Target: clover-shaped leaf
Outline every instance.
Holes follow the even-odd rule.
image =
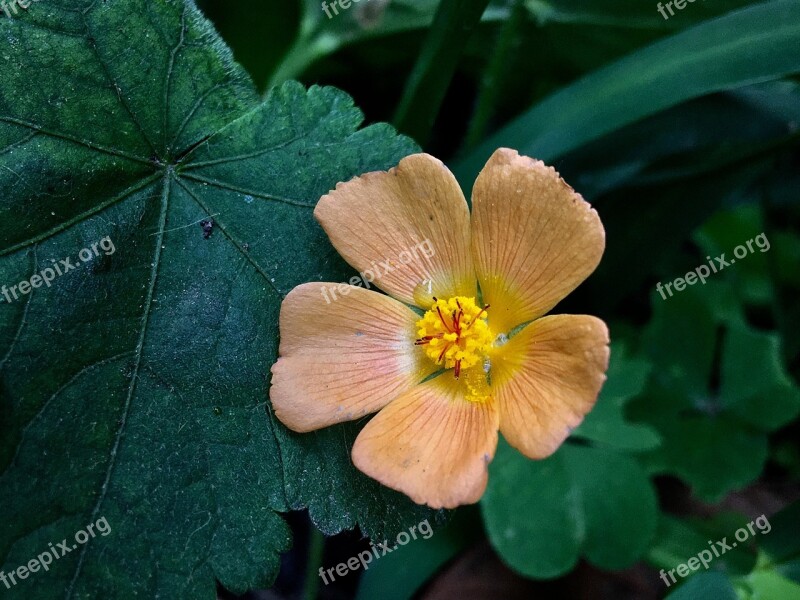
[[[685,479],[700,497],[712,501],[735,489],[745,486],[759,475],[767,456],[767,433],[791,421],[800,412],[800,393],[782,364],[778,334],[753,329],[744,322],[741,309],[727,285],[709,281],[702,287],[689,288],[666,301],[654,295],[654,317],[645,335],[654,364],[654,381],[650,388],[631,405],[631,417],[652,424],[662,436],[662,446],[644,454],[643,458],[652,472],[672,473]]]
[[[583,555],[594,565],[607,569],[619,569],[630,565],[646,551],[656,528],[657,506],[655,492],[642,468],[630,457],[605,449],[566,444],[551,457],[541,461],[529,460],[503,442],[490,468],[489,484],[481,506],[490,541],[507,564],[524,575],[536,578],[553,578],[568,572]],[[637,528],[628,527],[631,522],[637,522]]]
[[[623,344],[612,344],[612,348],[607,380],[602,389],[594,409],[587,415],[583,423],[575,430],[574,435],[622,450],[636,451],[654,448],[659,444],[659,437],[655,430],[647,425],[628,421],[625,414],[625,405],[644,389],[652,366],[643,356],[630,356]]]

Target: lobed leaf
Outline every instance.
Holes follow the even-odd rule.
[[[112,531],[91,539],[6,592],[16,598],[134,597],[216,598],[215,579],[236,593],[270,584],[290,543],[289,529],[278,512],[305,508],[326,534],[360,525],[367,534],[381,539],[432,514],[357,472],[348,458],[356,426],[338,427],[301,437],[285,430],[271,415],[268,402],[269,368],[277,355],[277,313],[283,295],[301,281],[343,279],[348,272],[311,216],[315,202],[338,182],[367,171],[387,168],[417,148],[384,124],[358,130],[363,117],[347,95],[334,89],[285,84],[262,100],[214,31],[190,0],[50,0],[32,5],[27,13],[0,22],[4,77],[0,85],[0,281],[9,287],[108,237],[115,251],[96,253],[73,270],[0,307],[0,501],[6,514],[0,527],[0,569],[9,572],[103,517]]]

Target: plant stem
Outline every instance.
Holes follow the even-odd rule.
[[[482,79],[475,110],[465,137],[464,147],[465,151],[477,144],[484,136],[503,87],[503,83],[510,72],[512,63],[511,57],[519,41],[521,28],[524,23],[527,12],[524,0],[513,0],[511,13],[499,32],[497,41],[489,63]]]
[[[421,146],[426,143],[433,125],[453,76],[463,49],[485,10],[489,0],[442,0],[438,8],[432,25],[417,61],[407,83],[403,96],[394,118],[394,123],[399,131],[413,137]]]
[[[311,524],[308,558],[307,566],[304,585],[304,600],[314,600],[318,597],[319,583],[319,577],[318,573],[322,563],[325,539],[323,534]]]

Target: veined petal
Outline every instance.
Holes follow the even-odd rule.
[[[596,211],[562,180],[554,169],[512,150],[501,148],[495,152],[477,178],[473,193],[472,234],[473,254],[484,302],[491,305],[491,324],[494,331],[507,332],[516,326],[544,315],[594,271],[599,262],[605,247],[605,232]]]
[[[366,425],[357,438],[352,453],[353,462],[361,471],[389,487],[404,493],[417,503],[436,508],[449,508],[477,502],[485,491],[488,475],[488,468],[497,447],[498,412],[493,402],[467,402],[463,397],[464,389],[451,375],[443,374],[405,393],[382,410]]]
[[[578,315],[554,315],[537,320],[527,326],[500,349],[492,360],[492,391],[500,411],[500,430],[509,443],[531,459],[546,458],[558,448],[594,405],[604,381],[609,359],[608,330],[604,322],[592,316]]]
[[[340,255],[368,279],[371,273],[377,286],[401,301],[427,308],[432,304],[431,297],[476,296],[476,287],[470,247],[469,211],[462,192],[452,173],[437,159],[425,153],[405,157],[397,167],[385,172],[372,172],[337,185],[336,189],[320,199],[314,213]],[[424,288],[426,293],[415,292]]]
[[[380,293],[351,286],[348,294],[331,301],[325,297],[325,289],[336,288],[338,284],[308,283],[293,289],[282,302],[280,317],[280,357],[272,368],[271,400],[277,417],[293,431],[306,432],[344,421],[353,420],[380,409],[393,399],[416,385],[436,368],[414,344],[417,314],[401,303]]]

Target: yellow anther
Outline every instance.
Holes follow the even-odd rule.
[[[460,372],[480,365],[481,373],[486,353],[494,340],[486,320],[486,307],[480,308],[473,298],[458,296],[446,300],[436,299],[432,307],[416,324],[418,336],[416,344],[424,347],[426,355],[436,363],[447,369],[454,368],[456,378],[460,377]]]

